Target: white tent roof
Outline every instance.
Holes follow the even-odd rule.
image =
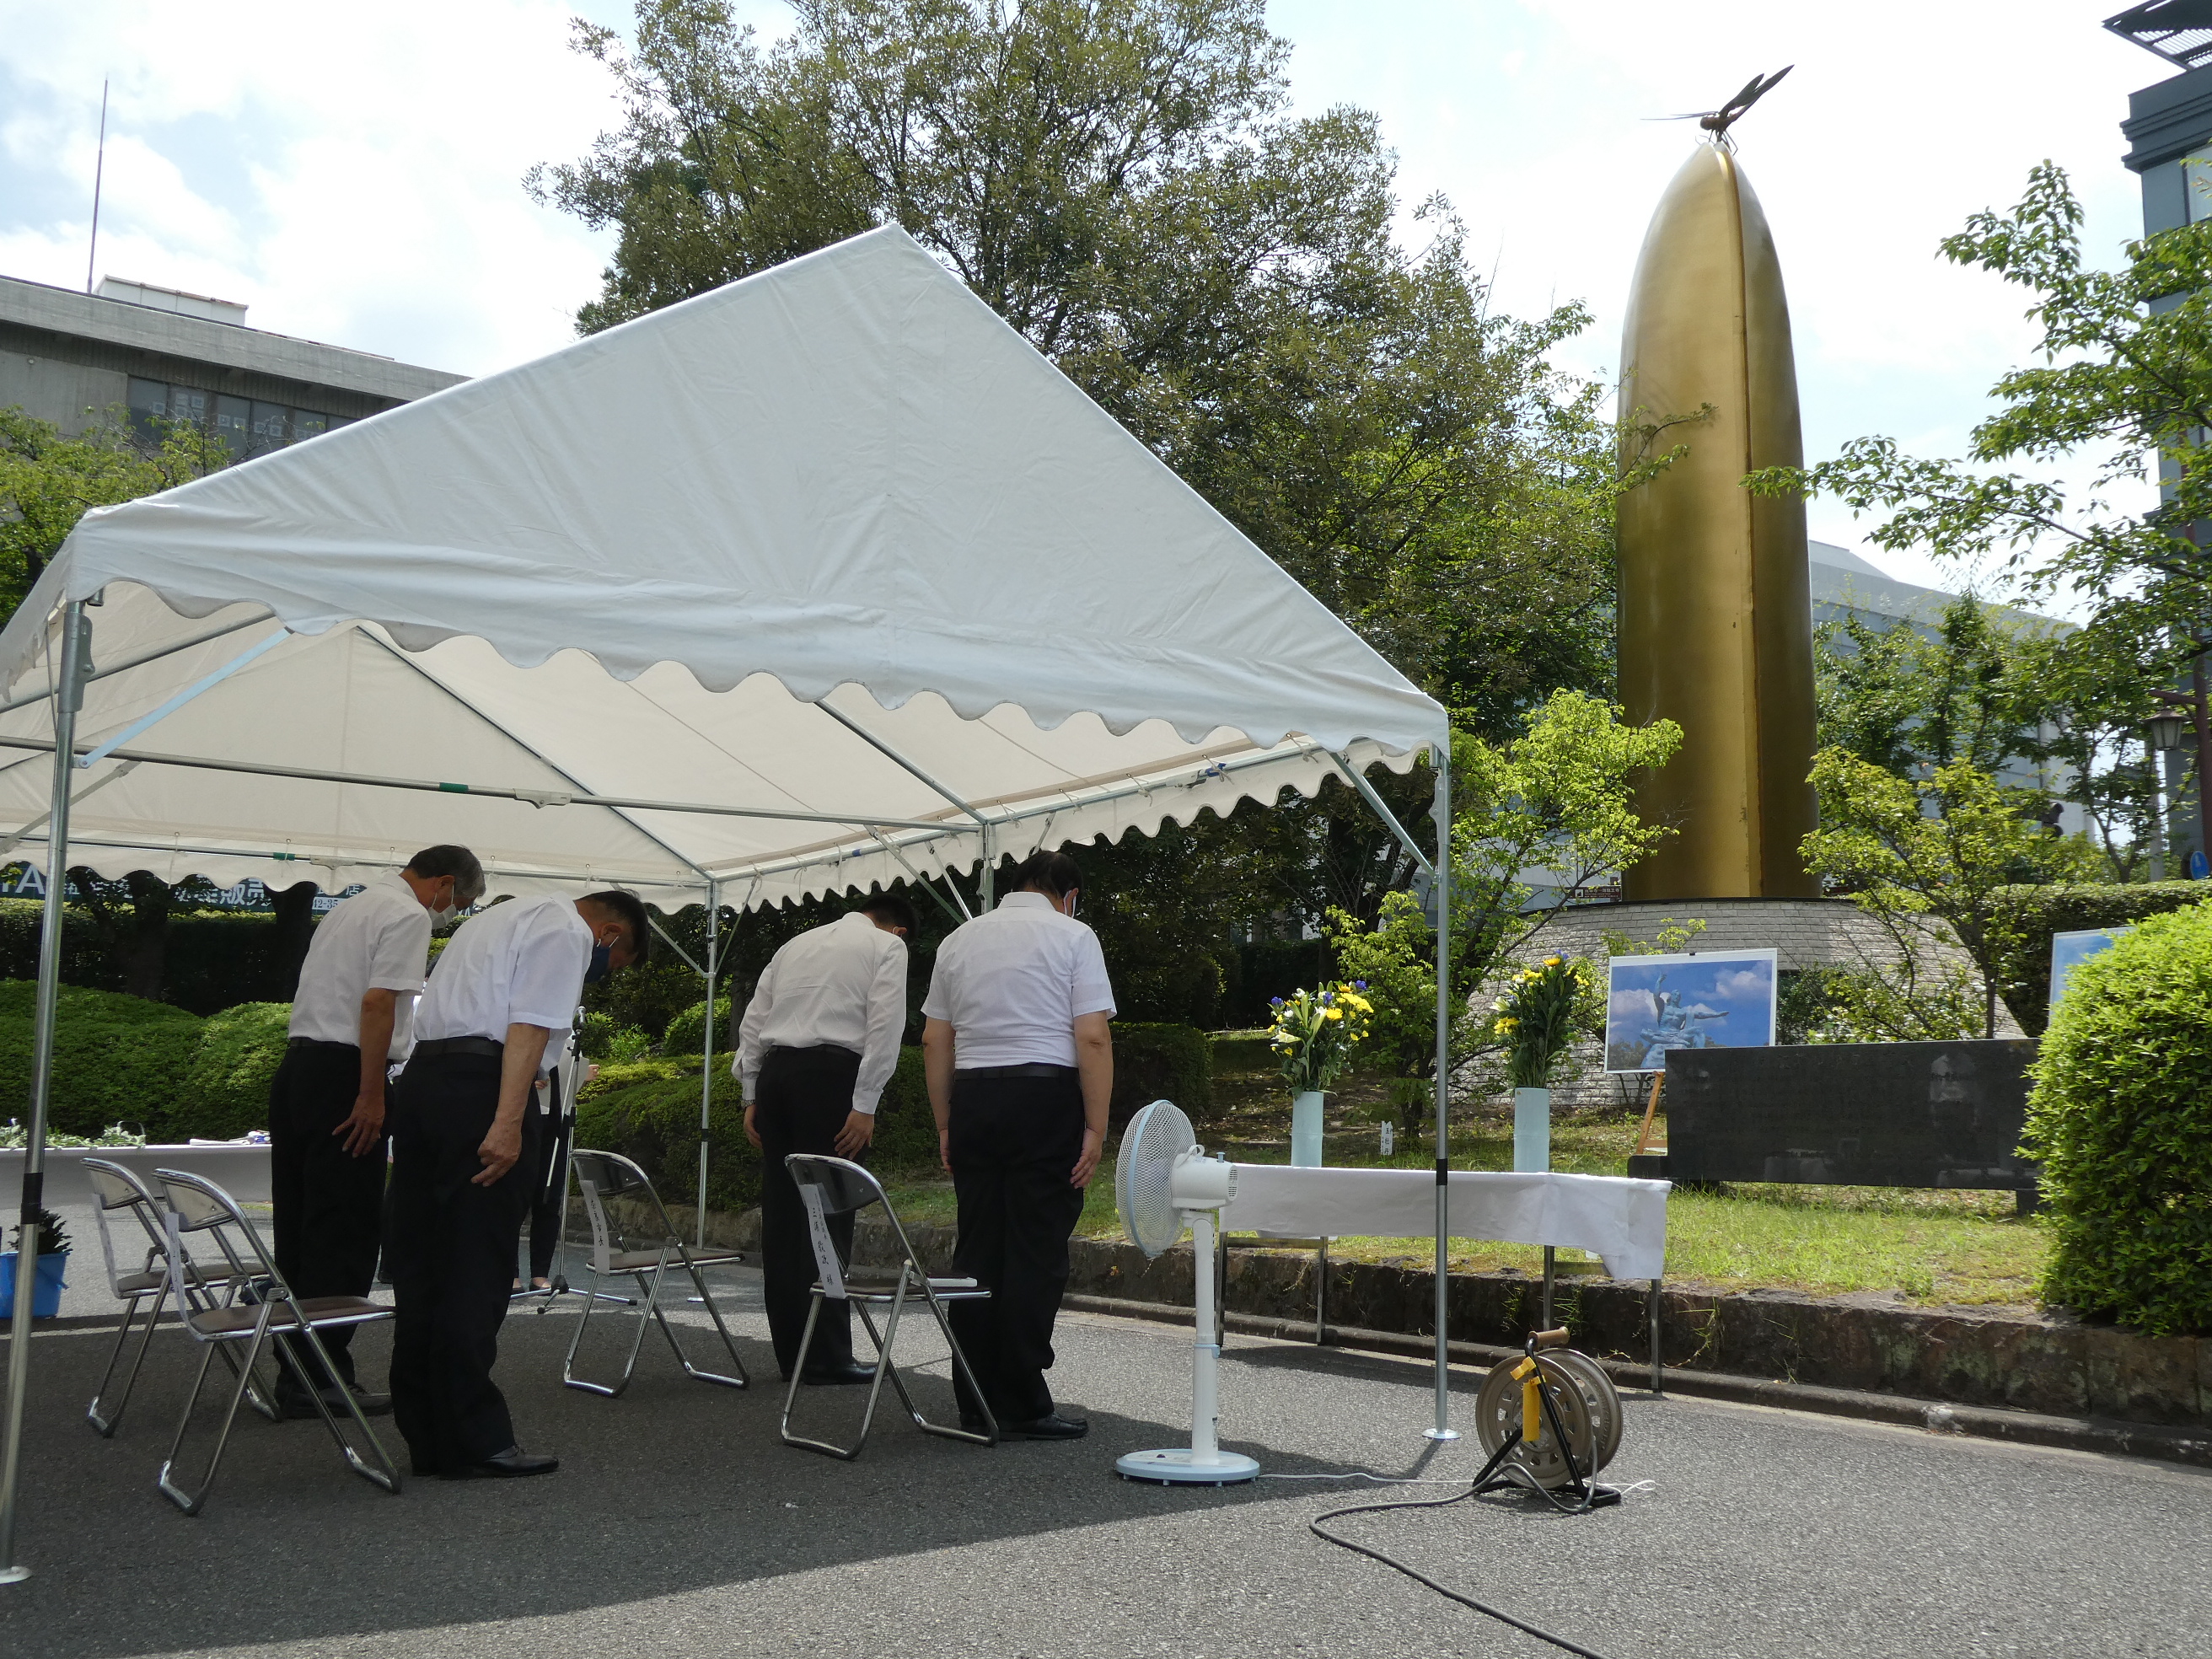
[[[878,230],[478,380],[149,499],[88,514],[0,639],[0,681],[23,706],[0,712],[0,826],[23,826],[19,851],[38,860],[51,772],[33,747],[52,732],[46,686],[60,605],[90,598],[94,663],[77,742],[99,746],[265,641],[264,653],[80,774],[70,860],[100,870],[344,884],[435,841],[464,841],[484,858],[497,892],[630,884],[665,907],[702,897],[711,879],[728,902],[763,902],[974,865],[988,830],[996,854],[1139,830],[1294,786],[1311,793],[1340,753],[1399,766],[1446,736],[1446,716],[1174,476],[901,231]]]

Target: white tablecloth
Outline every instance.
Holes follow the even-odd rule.
[[[1449,1177],[1450,1237],[1583,1249],[1602,1256],[1608,1273],[1617,1279],[1656,1279],[1663,1273],[1668,1182],[1557,1173],[1454,1172]],[[1237,1164],[1237,1195],[1221,1216],[1223,1230],[1300,1237],[1363,1236],[1435,1237],[1436,1188],[1434,1170]]]

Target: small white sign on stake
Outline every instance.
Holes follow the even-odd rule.
[[[827,1299],[847,1299],[838,1255],[827,1228],[821,1192],[817,1186],[800,1182],[799,1189],[806,1213],[808,1231],[817,1267],[817,1274]]]

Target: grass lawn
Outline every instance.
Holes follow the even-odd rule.
[[[1929,1305],[2030,1305],[2048,1247],[2039,1223],[2016,1216],[2011,1194],[1780,1185],[1731,1185],[1705,1193],[1675,1192],[1669,1200],[1668,1277],[1671,1284],[1723,1289],[1786,1288],[1819,1295],[1871,1292]],[[1287,1162],[1290,1105],[1279,1081],[1263,1073],[1217,1077],[1217,1116],[1200,1131],[1208,1148],[1249,1164]],[[1330,1097],[1326,1158],[1332,1164],[1428,1169],[1433,1158],[1426,1139],[1412,1145],[1401,1134],[1395,1157],[1379,1156],[1379,1115],[1389,1098],[1387,1082],[1356,1077]],[[1554,1124],[1553,1165],[1565,1172],[1622,1175],[1639,1126],[1636,1118],[1576,1116]],[[1510,1120],[1487,1115],[1454,1127],[1449,1154],[1455,1170],[1499,1170],[1511,1167]],[[902,1217],[950,1224],[954,1209],[950,1182],[915,1174],[890,1185]],[[1462,1269],[1541,1271],[1538,1248],[1455,1240],[1451,1265]],[[1090,1237],[1115,1237],[1111,1147],[1089,1193],[1079,1232]],[[1428,1239],[1352,1238],[1332,1242],[1333,1256],[1370,1261],[1429,1255]]]

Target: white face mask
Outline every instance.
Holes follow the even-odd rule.
[[[434,927],[442,927],[454,920],[459,915],[459,908],[453,903],[451,893],[443,905],[431,907],[429,912]]]

